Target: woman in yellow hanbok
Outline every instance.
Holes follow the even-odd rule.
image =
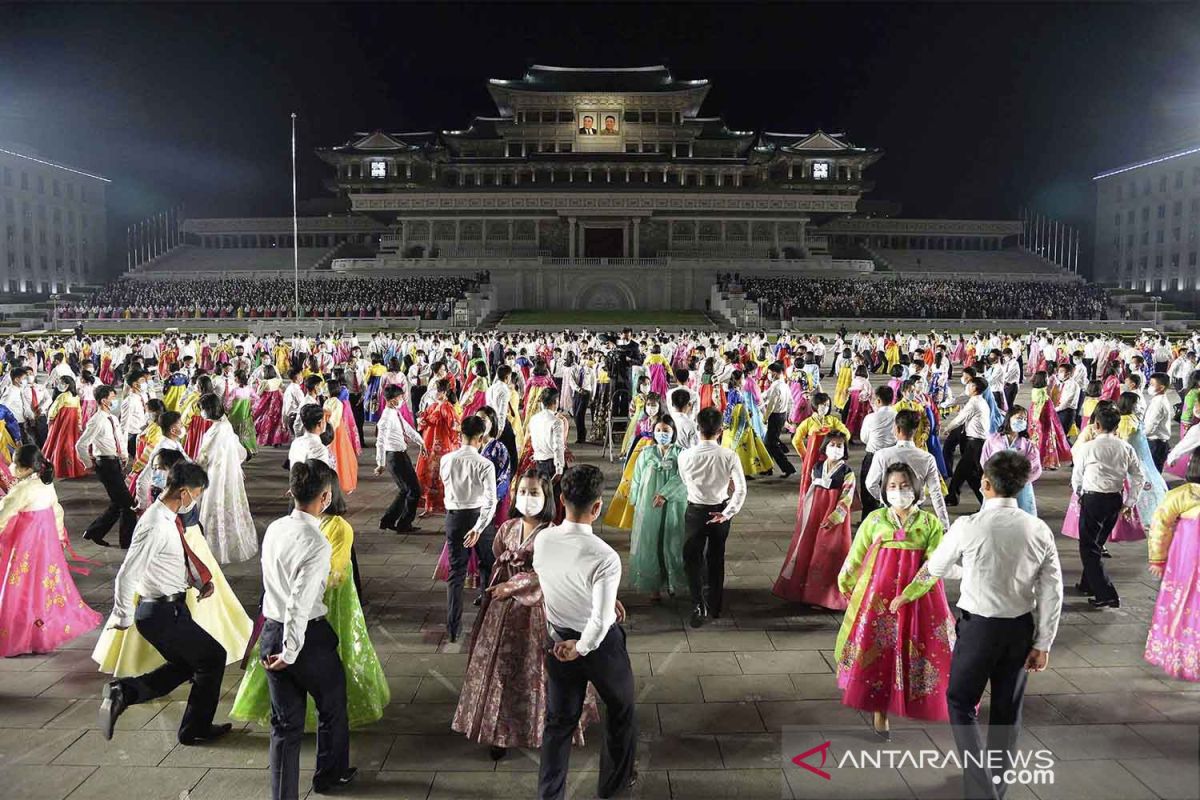
[[[855,366],[850,348],[845,348],[839,357],[836,372],[837,376],[833,398],[833,409],[844,410],[849,402],[849,393]]]
[[[275,367],[280,376],[287,376],[290,366],[290,348],[280,340],[273,348],[273,357]]]
[[[754,401],[742,388],[743,377],[740,370],[735,370],[731,375],[724,414],[725,429],[722,438],[722,446],[732,450],[737,454],[745,475],[749,478],[772,472],[773,460],[754,424],[754,411],[751,406]]]
[[[900,363],[900,347],[897,341],[889,337],[885,346],[884,352],[886,369],[889,374],[892,368]]]
[[[644,421],[645,413],[644,408],[649,391],[649,377],[643,375],[638,379],[636,392],[630,404],[629,421],[626,427],[619,451],[623,458],[628,458],[638,437],[637,426]]]
[[[199,523],[199,506],[181,517],[185,526],[184,535],[189,547],[212,573],[213,594],[200,602],[196,588],[187,589],[186,603],[195,622],[226,650],[226,664],[233,664],[242,658],[252,630],[253,624],[222,572],[219,564],[209,548]],[[99,671],[118,677],[137,676],[151,671],[166,663],[160,653],[140,635],[135,627],[117,631],[109,623],[102,632],[92,653],[92,658],[99,666]],[[159,450],[154,463],[146,468],[156,470],[152,492],[162,491],[169,467],[183,459],[182,453],[175,450]]]
[[[800,469],[801,480],[799,493],[802,498],[807,491],[813,472],[813,467],[824,460],[824,440],[831,431],[839,431],[849,442],[850,432],[839,417],[831,412],[831,398],[823,392],[816,392],[811,396],[812,415],[808,417],[798,424],[792,439],[792,444],[802,461]]]
[[[659,394],[649,391],[644,398],[638,397],[644,404],[638,411],[635,422],[631,422],[627,435],[632,436],[632,445],[627,454],[621,480],[605,515],[604,524],[628,530],[633,526],[635,510],[629,501],[636,464],[643,450],[653,444],[653,432],[656,424],[664,415]]]

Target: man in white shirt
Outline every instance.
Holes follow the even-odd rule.
[[[1114,406],[1097,409],[1090,419],[1101,433],[1073,450],[1072,488],[1079,498],[1080,509],[1078,530],[1080,558],[1083,566],[1083,578],[1076,588],[1086,594],[1095,595],[1088,602],[1094,607],[1120,607],[1119,596],[1103,565],[1102,550],[1120,514],[1130,515],[1143,488],[1144,476],[1137,454],[1127,442],[1115,435],[1121,416]],[[1122,494],[1128,481],[1128,498]]]
[[[304,397],[304,391],[300,369],[290,369],[287,374],[289,382],[285,388],[283,396],[282,412],[285,428],[288,432],[294,432],[296,419],[301,402]]]
[[[334,454],[321,440],[321,435],[325,432],[327,424],[322,406],[317,404],[303,406],[297,418],[304,432],[293,440],[289,447],[288,456],[288,465],[293,465],[311,460],[321,461],[336,472],[336,462]]]
[[[982,378],[976,377],[967,382],[967,402],[943,427],[944,434],[948,435],[960,426],[963,430],[961,457],[953,473],[946,502],[948,506],[958,506],[961,487],[966,482],[981,504],[983,498],[980,489],[982,448],[989,431],[991,409],[982,394],[987,390],[987,384]]]
[[[109,498],[109,503],[104,512],[89,524],[83,534],[84,538],[103,547],[110,546],[103,538],[120,519],[119,540],[121,547],[129,549],[137,519],[133,510],[135,502],[129,490],[122,468],[128,457],[123,433],[119,421],[111,412],[113,388],[102,385],[94,390],[97,409],[88,422],[76,445],[76,453],[82,462],[91,463]]]
[[[669,412],[676,429],[676,437],[675,442],[684,450],[694,446],[700,442],[694,416],[694,410],[692,394],[687,387],[679,387],[668,392],[670,408]]]
[[[119,416],[122,430],[126,437],[127,452],[130,458],[135,457],[138,437],[143,433],[149,422],[149,416],[147,412],[145,388],[147,379],[146,372],[140,371],[131,371],[126,380],[128,390],[120,405]]]
[[[494,380],[489,386],[485,393],[485,402],[496,414],[498,430],[495,435],[505,447],[509,454],[510,464],[519,464],[514,430],[507,420],[511,405],[512,385],[512,368],[506,364],[502,364],[496,368]]]
[[[1068,364],[1062,364],[1057,369],[1059,393],[1055,411],[1064,433],[1068,432],[1074,423],[1076,411],[1079,405],[1081,394],[1081,386],[1072,378],[1073,370]]]
[[[565,466],[565,438],[562,425],[558,418],[559,392],[551,387],[544,388],[538,398],[544,408],[530,419],[528,434],[530,438],[533,456],[539,476],[552,481],[563,474]]]
[[[987,460],[981,485],[986,499],[980,513],[956,520],[926,564],[931,576],[945,579],[962,566],[957,632],[947,693],[951,724],[958,750],[977,755],[983,750],[977,722],[977,707],[989,682],[991,686],[987,758],[964,759],[964,798],[1001,798],[988,765],[1002,753],[999,770],[1010,769],[1020,731],[1021,710],[1028,672],[1044,671],[1060,620],[1063,595],[1062,577],[1053,534],[1044,522],[1018,508],[1015,498],[1029,480],[1031,465],[1024,455],[1003,449]]]
[[[697,416],[697,426],[701,440],[699,444],[681,453],[678,459],[678,471],[687,491],[688,503],[685,511],[683,555],[693,607],[689,623],[694,628],[702,626],[708,618],[719,619],[723,606],[723,593],[725,550],[732,517],[738,513],[746,497],[746,483],[743,469],[735,452],[719,445],[723,427],[722,415],[714,408],[705,408]]]
[[[1161,475],[1169,450],[1169,444],[1172,434],[1174,410],[1167,396],[1170,379],[1166,373],[1153,373],[1148,384],[1148,392],[1150,396],[1143,422],[1143,430],[1147,440],[1154,465]]]
[[[296,415],[293,425],[292,432],[294,436],[302,436],[305,429],[302,421],[303,411],[306,407],[314,405],[321,406],[320,391],[324,382],[320,375],[311,375],[303,381],[301,388],[302,395],[295,409]]]
[[[895,413],[894,433],[896,445],[877,451],[874,455],[864,481],[864,489],[874,500],[877,508],[883,497],[883,478],[887,470],[893,463],[902,462],[908,465],[916,478],[917,484],[913,488],[918,500],[922,497],[923,492],[933,511],[942,523],[944,528],[948,528],[950,523],[944,497],[941,491],[941,476],[934,456],[915,445],[912,439],[919,427],[921,419],[920,413],[910,408]]]
[[[1015,401],[1021,379],[1021,369],[1020,362],[1014,357],[1011,347],[1005,347],[1002,352],[1002,370],[1003,392],[1007,408],[1011,408]]]
[[[622,573],[619,555],[592,531],[592,523],[601,515],[603,476],[597,466],[581,465],[566,471],[560,484],[565,516],[563,524],[546,528],[539,534],[532,561],[543,595],[551,651],[546,658],[547,703],[540,762],[538,796],[544,800],[560,800],[565,797],[569,759],[588,683],[594,686],[606,708],[606,758],[601,759],[597,796],[610,797],[636,782],[635,763],[637,744],[634,680],[621,623],[625,614],[616,599]]]
[[[116,721],[126,707],[164,697],[186,681],[192,684],[178,731],[178,741],[186,746],[216,739],[231,731],[231,724],[213,725],[228,655],[222,646],[193,620],[186,601],[189,588],[197,589],[200,604],[214,592],[210,571],[185,542],[183,525],[178,515],[193,510],[209,483],[205,471],[196,464],[180,463],[171,468],[163,495],[147,509],[138,523],[129,550],[115,578],[114,607],[107,627],[122,631],[136,625],[137,632],[156,649],[167,663],[146,674],[109,681],[103,690],[98,722],[105,738],[111,740]]]
[[[879,507],[876,497],[867,490],[865,479],[871,472],[872,463],[876,453],[896,444],[895,428],[896,412],[892,405],[894,398],[893,388],[882,384],[874,390],[874,409],[864,418],[861,428],[860,437],[865,448],[865,452],[860,473],[864,480],[860,490],[863,518]]]
[[[463,586],[465,582],[469,552],[474,550],[479,564],[481,593],[489,586],[493,561],[492,546],[495,530],[492,524],[497,504],[495,467],[491,461],[480,454],[487,423],[476,414],[463,419],[461,425],[462,444],[457,450],[442,457],[438,471],[444,487],[445,531],[449,555],[449,576],[447,580],[447,630],[450,642],[456,642],[461,628]]]
[[[779,440],[791,409],[792,392],[784,376],[783,365],[779,362],[773,362],[767,367],[770,384],[763,396],[763,413],[767,418],[766,438],[765,444],[773,459],[785,479],[796,473],[796,468],[791,465],[786,448]]]
[[[319,515],[333,500],[336,477],[322,462],[294,463],[289,476],[289,490],[296,508],[290,514],[271,523],[264,536],[261,557],[263,577],[261,655],[270,690],[272,717],[270,748],[271,800],[291,800],[299,796],[299,756],[304,732],[307,696],[312,695],[318,718],[318,741],[312,787],[317,794],[345,786],[353,780],[357,770],[349,765],[349,737],[345,672],[338,653],[338,638],[327,619],[323,599],[332,546],[320,530]]]
[[[1190,350],[1180,355],[1172,361],[1167,371],[1173,388],[1182,397],[1187,389],[1191,375],[1196,368],[1196,353]]]
[[[385,405],[377,425],[376,436],[376,475],[382,475],[386,469],[397,487],[397,494],[381,518],[379,529],[407,533],[420,531],[413,524],[421,498],[421,487],[409,454],[410,448],[414,448],[422,455],[425,451],[423,439],[399,412],[404,393],[402,387],[393,385],[384,390]]]

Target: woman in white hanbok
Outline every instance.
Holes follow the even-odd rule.
[[[201,411],[212,423],[202,439],[196,462],[208,472],[209,485],[201,501],[200,522],[210,547],[220,564],[245,561],[255,556],[258,551],[258,539],[245,491],[242,464],[246,459],[247,453],[236,432],[225,415],[221,397],[209,393],[200,399]]]

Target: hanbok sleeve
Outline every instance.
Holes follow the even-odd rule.
[[[60,543],[65,547],[69,541],[65,524],[65,519],[64,510],[59,502],[55,501],[52,506],[55,516],[55,524]]]
[[[920,536],[924,539],[923,548],[927,560],[939,546],[944,534],[944,529],[940,520],[935,516],[927,512],[919,512],[922,516],[921,525],[912,527],[918,527]],[[901,594],[905,601],[910,602],[918,599],[926,594],[941,580],[931,574],[927,563],[922,565],[908,585]]]
[[[831,527],[841,524],[850,512],[855,493],[856,483],[855,473],[851,470],[847,470],[839,500],[837,504],[827,517],[825,521],[825,527]]]
[[[1153,565],[1165,565],[1173,537],[1176,524],[1181,515],[1196,503],[1190,484],[1186,484],[1168,492],[1154,514],[1147,541],[1149,554],[1149,563]]]
[[[636,461],[628,497],[629,507],[635,507],[639,499],[653,468],[650,461],[655,455],[652,446],[644,449]]]
[[[857,531],[848,554],[842,566],[837,579],[839,590],[844,593],[851,591],[858,579],[858,574],[864,558],[875,538],[880,526],[880,516],[872,512],[860,525]]]
[[[659,487],[658,494],[662,495],[669,502],[687,502],[687,490],[678,471],[677,460],[680,451],[676,450],[668,456],[672,464],[672,468],[666,481]]]
[[[24,509],[26,504],[25,495],[27,484],[19,484],[0,500],[0,535],[2,535],[13,517]]]

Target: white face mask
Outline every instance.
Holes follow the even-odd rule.
[[[843,459],[844,453],[844,447],[840,445],[830,445],[825,448],[825,452],[827,459],[835,461]]]
[[[532,517],[540,514],[545,504],[545,498],[541,495],[522,494],[517,496],[516,501],[516,507],[519,513],[523,515]]]
[[[887,498],[890,505],[895,508],[904,509],[911,507],[915,501],[915,494],[911,488],[905,488],[903,489],[889,489],[887,493]]]
[[[193,497],[189,491],[190,502],[186,505],[181,505],[178,509],[177,514],[181,515],[190,514],[195,509],[198,504],[198,500]]]
[[[652,416],[656,416],[659,411],[659,406],[655,404],[650,404],[645,407],[647,415]]]

